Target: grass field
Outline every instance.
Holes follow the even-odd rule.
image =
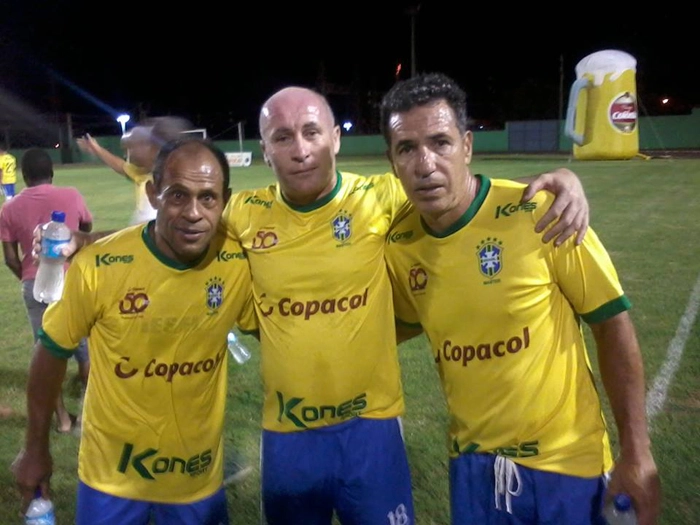
[[[645,358],[648,389],[654,393],[652,428],[653,447],[665,491],[661,525],[696,525],[700,520],[700,324],[696,317],[700,296],[700,160],[686,159],[569,162],[566,157],[478,158],[474,159],[473,171],[493,177],[512,178],[536,173],[559,166],[568,166],[580,175],[592,207],[591,224],[609,250],[633,307],[632,314]],[[405,432],[414,479],[417,524],[448,525],[448,495],[445,406],[425,339],[419,338],[400,345],[400,353],[406,397]],[[0,367],[0,403],[11,405],[16,414],[0,423],[0,525],[20,523],[18,497],[8,467],[22,444],[26,416],[24,392],[32,340],[17,279],[6,269],[0,271],[0,338],[3,358]],[[235,446],[257,468],[262,388],[258,372],[259,356],[256,340],[245,338],[255,355],[244,367],[229,360],[230,383],[226,430],[227,446]],[[57,170],[55,184],[76,186],[83,192],[95,218],[95,231],[126,226],[133,206],[133,189],[125,180],[102,167],[86,166]],[[51,487],[59,525],[73,523],[78,438],[54,433],[51,440],[55,471]],[[259,522],[259,468],[242,483],[227,489],[232,525],[251,525]],[[262,186],[273,180],[268,168],[255,162],[251,167],[232,170],[233,189]],[[387,171],[388,166],[382,158],[340,159],[339,168],[364,174]],[[78,400],[77,368],[71,360],[65,392],[67,406],[75,411]],[[591,352],[592,361],[597,375],[595,352]],[[585,332],[592,349],[590,332]]]

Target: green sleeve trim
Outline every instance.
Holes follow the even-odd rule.
[[[581,318],[588,324],[593,324],[605,321],[631,308],[631,301],[624,295],[621,296],[607,303],[595,310],[585,314],[581,314]]]
[[[42,328],[39,328],[38,333],[38,338],[45,348],[55,357],[65,359],[70,359],[75,352],[64,348],[60,346],[56,343],[44,332]]]
[[[394,318],[396,323],[406,327],[411,328],[422,329],[422,324],[418,322],[414,323],[407,322],[402,320],[398,318]]]

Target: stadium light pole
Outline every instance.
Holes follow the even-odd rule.
[[[420,4],[416,4],[409,7],[405,10],[405,14],[410,15],[411,33],[411,77],[414,77],[416,75],[416,71],[415,30],[415,23],[416,17],[420,9]]]
[[[123,136],[125,133],[125,128],[126,124],[130,119],[130,115],[126,114],[119,114],[116,119],[119,124],[120,124]]]

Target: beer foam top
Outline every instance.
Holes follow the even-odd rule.
[[[589,55],[582,59],[575,67],[577,78],[581,78],[585,74],[593,75],[595,85],[602,84],[606,75],[611,74],[611,80],[615,80],[626,70],[636,71],[636,59],[628,53],[617,50],[603,50]]]

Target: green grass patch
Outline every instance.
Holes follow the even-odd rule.
[[[700,247],[697,224],[700,217],[700,160],[684,159],[569,162],[567,157],[520,157],[515,159],[476,157],[472,171],[492,177],[512,178],[534,174],[563,165],[574,170],[582,180],[592,208],[591,224],[610,252],[624,287],[633,304],[632,312],[644,356],[648,387],[661,369],[700,272]],[[700,431],[700,325],[696,318],[662,413],[653,421],[653,445],[665,492],[661,525],[695,524],[700,513],[700,463],[696,438]],[[414,478],[417,524],[449,524],[448,472],[445,404],[424,336],[400,345],[400,357],[406,394],[405,435]],[[0,367],[0,402],[11,405],[16,414],[0,423],[0,523],[19,523],[19,498],[8,467],[23,443],[26,415],[24,390],[33,340],[21,297],[20,284],[8,270],[0,271],[0,339],[4,358]],[[242,367],[229,360],[230,387],[225,430],[227,446],[235,446],[255,468],[253,476],[227,490],[232,524],[248,525],[259,522],[259,446],[262,387],[259,375],[259,348],[254,338],[243,338],[253,350],[253,358]],[[134,197],[132,184],[104,167],[92,165],[57,169],[54,184],[79,187],[93,213],[95,230],[109,230],[127,225],[133,207]],[[52,488],[59,524],[71,523],[74,518],[78,440],[73,436],[52,434],[54,466]],[[232,169],[231,184],[234,190],[268,185],[274,180],[269,168],[256,161],[250,167]],[[384,158],[340,158],[339,168],[364,174],[385,172],[390,168]],[[75,412],[78,403],[77,366],[71,361],[65,393],[66,405]],[[598,378],[594,347],[588,330],[587,337],[595,373]],[[608,421],[614,421],[603,399]],[[612,439],[616,441],[615,428],[611,429]]]

